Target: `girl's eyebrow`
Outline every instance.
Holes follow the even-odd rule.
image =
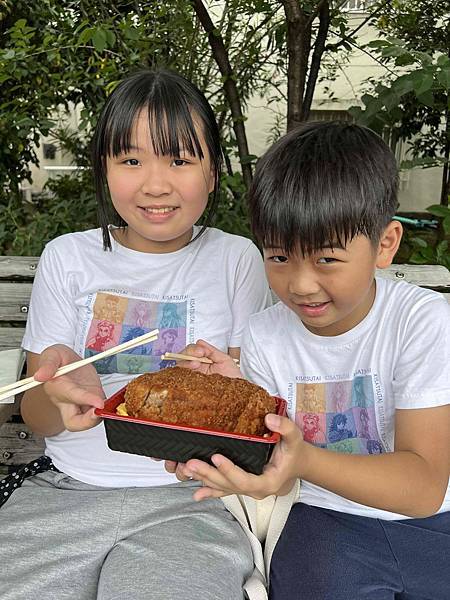
[[[132,145],[131,145],[126,148],[122,149],[119,153],[120,154],[126,154],[133,151],[142,152],[144,151],[139,147]]]

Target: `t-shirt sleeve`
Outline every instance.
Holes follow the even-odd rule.
[[[271,305],[271,299],[270,292],[266,277],[262,258],[260,253],[255,244],[250,243],[240,257],[235,273],[234,288],[232,303],[233,325],[230,337],[229,347],[240,347],[243,330],[246,326],[251,315],[262,310]]]
[[[275,378],[273,377],[270,365],[266,364],[264,357],[259,352],[255,343],[250,324],[244,330],[241,350],[240,367],[242,373],[246,379],[262,387],[272,395],[280,395],[277,389]]]
[[[70,276],[64,268],[64,259],[55,247],[49,244],[44,250],[40,258],[33,285],[25,334],[22,343],[23,349],[36,353],[40,353],[48,346],[59,343],[73,348],[76,329],[77,314],[70,284]]]
[[[437,296],[431,300],[420,305],[412,314],[407,326],[394,371],[393,389],[395,401],[395,407],[399,409],[414,409],[445,405],[450,402],[450,307],[443,297]]]

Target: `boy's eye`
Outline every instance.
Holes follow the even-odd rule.
[[[336,262],[338,262],[338,260],[336,258],[332,257],[320,257],[317,262],[321,264],[328,264]]]
[[[281,255],[274,255],[272,256],[268,256],[267,259],[268,260],[275,263],[280,264],[286,263],[288,260],[289,259],[285,256]]]

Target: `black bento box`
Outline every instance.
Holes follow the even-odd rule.
[[[186,463],[189,459],[196,458],[209,462],[212,455],[218,453],[224,455],[247,472],[260,474],[269,458],[274,447],[280,438],[280,434],[267,431],[266,437],[231,433],[181,425],[147,420],[117,414],[116,409],[124,400],[125,388],[123,388],[105,402],[104,408],[95,410],[96,415],[103,418],[109,447],[113,450]],[[276,414],[285,416],[286,412],[286,401],[276,397]]]

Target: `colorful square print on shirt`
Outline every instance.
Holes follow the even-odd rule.
[[[372,379],[370,375],[356,376],[353,380],[321,383],[296,383],[296,404],[295,421],[302,431],[305,441],[321,447],[335,451],[356,454],[375,454],[384,452],[377,428],[374,401]]]
[[[99,374],[117,373],[134,374],[157,371],[175,363],[171,361],[162,360],[161,356],[166,352],[180,352],[186,345],[187,302],[158,302],[132,298],[103,292],[96,294],[92,309],[92,318],[85,344],[85,358],[140,336],[156,328],[159,328],[159,338],[155,341],[107,358],[93,364]]]

